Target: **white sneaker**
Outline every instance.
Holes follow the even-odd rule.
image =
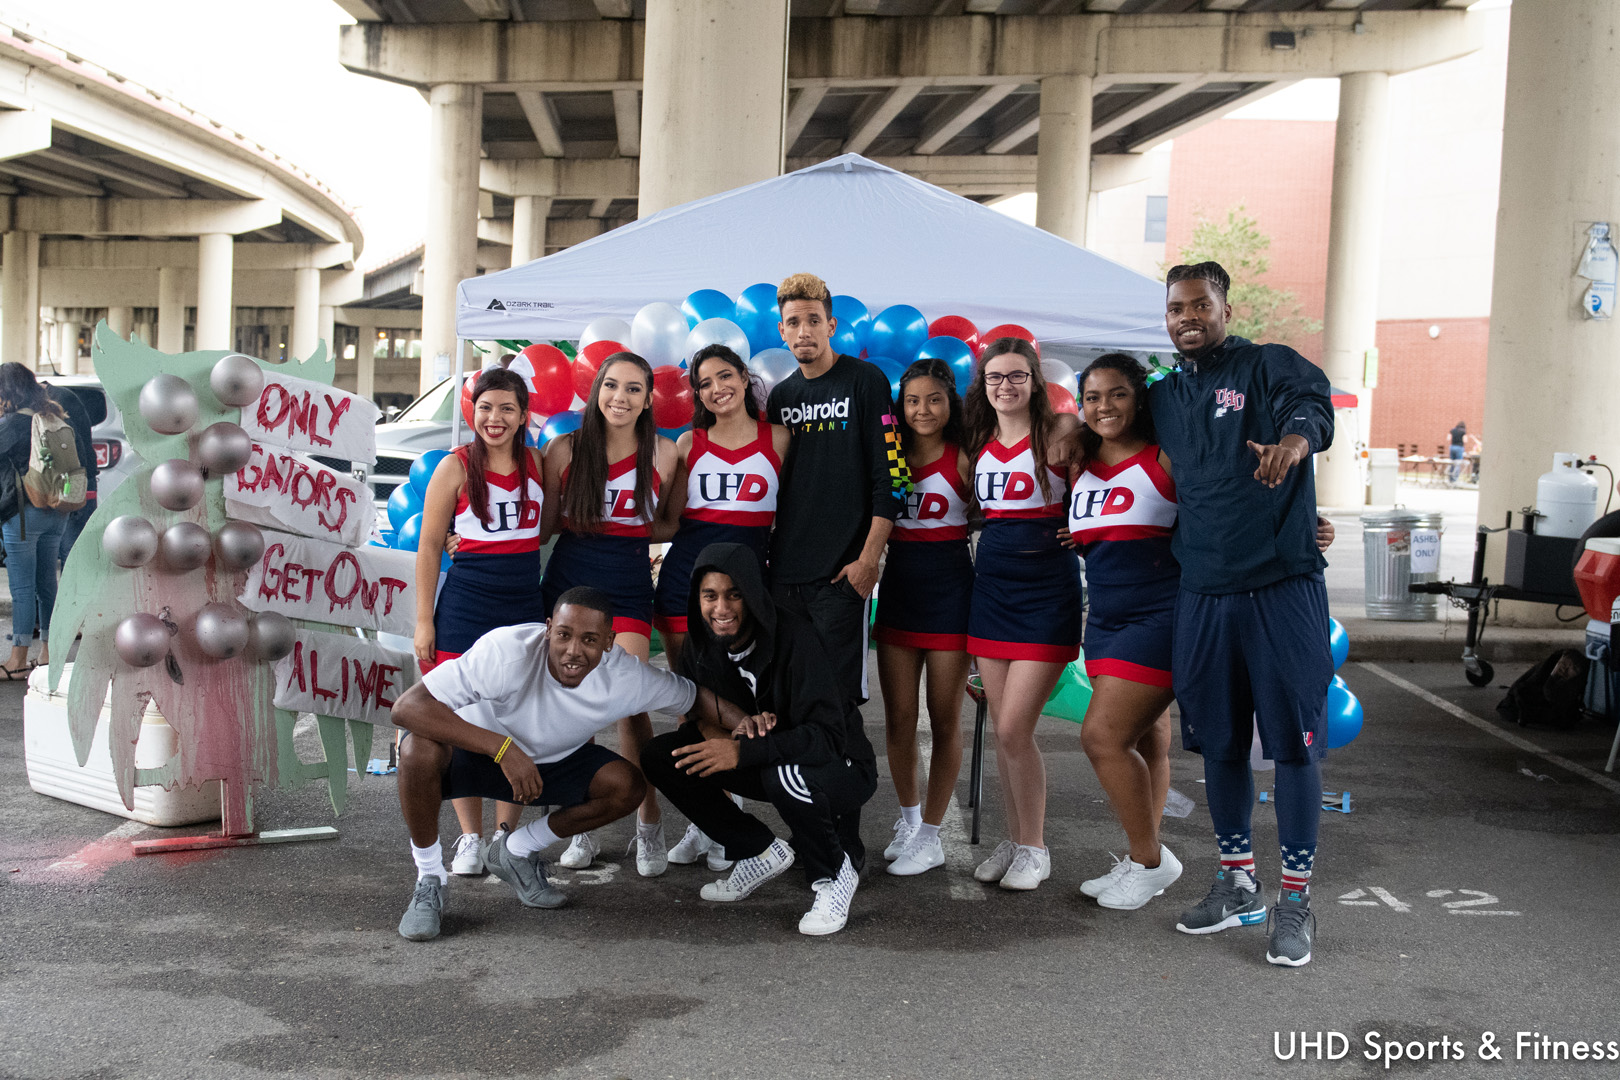
[[[1107,889],[1098,896],[1098,902],[1103,907],[1118,910],[1134,910],[1143,906],[1181,876],[1183,868],[1178,859],[1161,844],[1159,867],[1150,869],[1129,859],[1126,871]]]
[[[919,826],[909,825],[903,816],[895,822],[892,842],[884,849],[884,857],[891,861],[899,857],[916,833]]]
[[[1098,897],[1122,875],[1127,872],[1130,862],[1129,858],[1121,859],[1109,854],[1115,860],[1110,870],[1104,875],[1082,882],[1080,889],[1083,895],[1094,898]]]
[[[1033,890],[1051,874],[1051,864],[1049,852],[1026,845],[1018,845],[1012,863],[1000,880],[1000,887],[1007,890],[1026,891]]]
[[[799,933],[810,936],[826,936],[842,930],[847,922],[852,900],[858,885],[858,875],[846,854],[836,878],[818,880],[812,886],[816,894],[812,907],[800,920]]]
[[[559,865],[571,869],[583,869],[589,866],[600,852],[600,846],[591,833],[586,832],[575,835],[572,839],[569,846],[558,860]]]
[[[898,856],[886,869],[889,874],[897,876],[914,876],[944,864],[945,860],[941,841],[937,834],[930,839],[915,835]]]
[[[706,856],[706,864],[708,869],[715,872],[720,872],[730,869],[733,865],[733,860],[726,857],[725,848],[721,845],[712,842]]]
[[[459,876],[481,876],[487,872],[485,863],[483,843],[478,833],[462,833],[455,843],[450,868],[452,874]]]
[[[758,856],[737,860],[729,877],[703,886],[700,893],[702,899],[719,902],[733,902],[743,899],[768,881],[780,875],[792,866],[796,856],[790,846],[779,838]]]
[[[679,842],[668,850],[667,857],[668,862],[675,865],[693,865],[706,855],[714,845],[712,840],[695,824],[689,824],[685,833]]]
[[[990,856],[978,865],[973,872],[975,879],[981,882],[992,883],[1000,881],[1013,863],[1017,848],[1010,840],[1004,840],[998,844]]]
[[[632,847],[635,852],[637,871],[641,877],[652,877],[661,875],[667,871],[670,859],[661,821],[649,824],[638,821],[635,836],[626,851],[627,856]]]

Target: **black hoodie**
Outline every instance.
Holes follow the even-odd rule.
[[[752,714],[771,712],[777,716],[777,726],[765,736],[740,740],[739,767],[758,767],[776,764],[818,765],[844,759],[875,767],[875,753],[864,731],[859,709],[836,692],[838,681],[818,634],[808,620],[790,611],[778,611],[765,585],[758,556],[749,548],[732,542],[707,545],[699,555],[691,576],[687,643],[681,653],[678,673]],[[753,676],[758,690],[751,688],[724,647],[717,643],[701,616],[699,597],[702,579],[709,570],[728,574],[741,592],[754,629],[752,650],[740,663]]]

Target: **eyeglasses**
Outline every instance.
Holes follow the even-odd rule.
[[[985,373],[984,382],[986,386],[998,386],[1004,382],[1014,386],[1021,386],[1030,379],[1031,373],[1027,371],[1017,371],[1008,373]]]

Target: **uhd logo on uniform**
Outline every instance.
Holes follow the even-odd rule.
[[[1216,418],[1223,416],[1228,410],[1239,411],[1243,409],[1245,401],[1245,394],[1228,389],[1223,388],[1215,390],[1215,401],[1218,406],[1214,414]]]
[[[782,410],[782,424],[793,425],[817,421],[848,420],[850,413],[850,399],[847,397],[838,401],[787,407]]]
[[[1106,516],[1124,513],[1134,504],[1135,496],[1130,487],[1079,490],[1073,494],[1071,516],[1080,521],[1095,516]]]

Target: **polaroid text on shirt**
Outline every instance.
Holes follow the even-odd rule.
[[[820,421],[849,420],[852,400],[848,396],[835,401],[783,407],[781,422],[788,427]]]

